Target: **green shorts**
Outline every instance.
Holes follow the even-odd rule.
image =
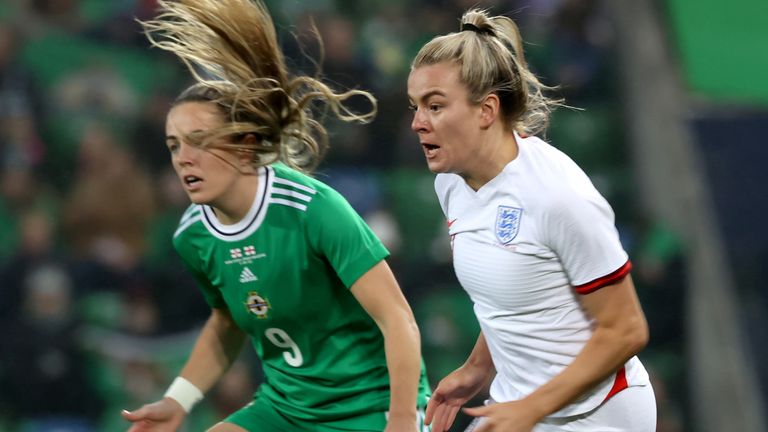
[[[253,402],[227,417],[224,422],[231,423],[243,428],[250,432],[283,432],[287,431],[296,432],[380,432],[385,429],[387,422],[387,412],[368,413],[344,419],[320,423],[314,421],[302,420],[286,416],[278,411],[275,407],[263,398],[256,398]],[[424,424],[424,409],[420,408],[417,413],[420,432],[428,432],[432,429]]]

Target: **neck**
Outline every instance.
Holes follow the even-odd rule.
[[[241,177],[238,182],[232,186],[226,196],[211,205],[215,212],[217,218],[223,225],[232,225],[237,223],[244,219],[250,210],[254,202],[259,182],[257,174],[248,174]]]
[[[489,131],[489,135],[483,139],[483,143],[479,147],[478,153],[471,167],[462,176],[470,187],[476,191],[501,173],[505,166],[517,157],[519,152],[519,148],[513,132],[501,131],[495,134]]]

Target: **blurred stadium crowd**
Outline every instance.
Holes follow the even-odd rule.
[[[171,236],[188,201],[170,166],[164,143],[165,113],[175,94],[191,82],[177,60],[149,46],[135,21],[153,16],[154,0],[4,0],[0,5],[0,321],[5,334],[0,340],[0,431],[113,431],[127,428],[118,412],[158,398],[176,374],[209,310],[172,249]],[[475,4],[512,17],[521,25],[529,62],[546,84],[559,84],[568,104],[584,109],[556,111],[547,139],[577,160],[614,207],[623,243],[635,265],[633,275],[651,327],[651,344],[640,356],[652,374],[659,405],[659,432],[687,431],[688,408],[684,359],[683,296],[686,276],[680,239],[637,205],[625,138],[621,98],[615,72],[612,26],[597,0],[512,0],[492,2],[461,0],[284,0],[267,2],[279,27],[281,38],[293,69],[315,74],[320,53],[309,29],[314,21],[325,45],[319,71],[338,88],[358,87],[372,91],[379,100],[379,117],[369,126],[329,123],[331,150],[316,176],[339,190],[374,228],[393,254],[389,260],[416,314],[422,333],[424,355],[432,385],[463,361],[473,345],[478,330],[469,303],[453,275],[446,229],[418,143],[411,129],[405,85],[410,60],[420,46],[435,35],[457,29],[460,13]],[[261,378],[255,357],[247,352],[189,419],[188,430],[200,430],[247,401]]]

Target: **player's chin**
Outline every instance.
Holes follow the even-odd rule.
[[[444,164],[439,161],[433,160],[429,160],[429,159],[425,162],[427,162],[427,166],[429,170],[433,173],[437,174],[441,173],[445,173],[449,172],[448,167]]]
[[[200,193],[201,192],[186,191],[188,196],[190,200],[193,204],[201,205],[208,204],[210,203],[210,199],[204,194]]]

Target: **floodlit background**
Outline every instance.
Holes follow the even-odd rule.
[[[379,117],[368,127],[330,122],[331,150],[316,176],[339,190],[378,233],[393,254],[389,260],[415,312],[422,334],[424,355],[432,385],[465,360],[479,331],[469,302],[453,276],[446,229],[418,141],[411,130],[405,84],[409,63],[420,46],[434,36],[457,30],[460,13],[475,4],[514,18],[522,29],[529,63],[546,84],[561,84],[561,95],[583,111],[557,110],[546,139],[575,158],[614,207],[621,238],[635,266],[633,276],[651,328],[651,343],[640,356],[651,373],[659,405],[658,432],[703,431],[764,431],[768,382],[768,345],[763,332],[768,328],[768,228],[768,169],[768,4],[763,0],[554,0],[473,1],[469,0],[269,1],[292,70],[313,74],[318,51],[308,30],[313,19],[324,40],[323,76],[338,87],[370,89],[379,100]],[[153,16],[154,0],[3,0],[0,4],[0,325],[0,431],[44,432],[120,431],[127,428],[118,411],[158,399],[180,368],[209,310],[177,258],[169,240],[188,201],[171,169],[164,143],[164,118],[171,99],[191,81],[175,57],[149,47],[135,20]],[[185,430],[202,430],[246,402],[261,379],[257,360],[248,346],[241,359],[190,417]],[[459,431],[469,419],[461,417],[453,429]]]

